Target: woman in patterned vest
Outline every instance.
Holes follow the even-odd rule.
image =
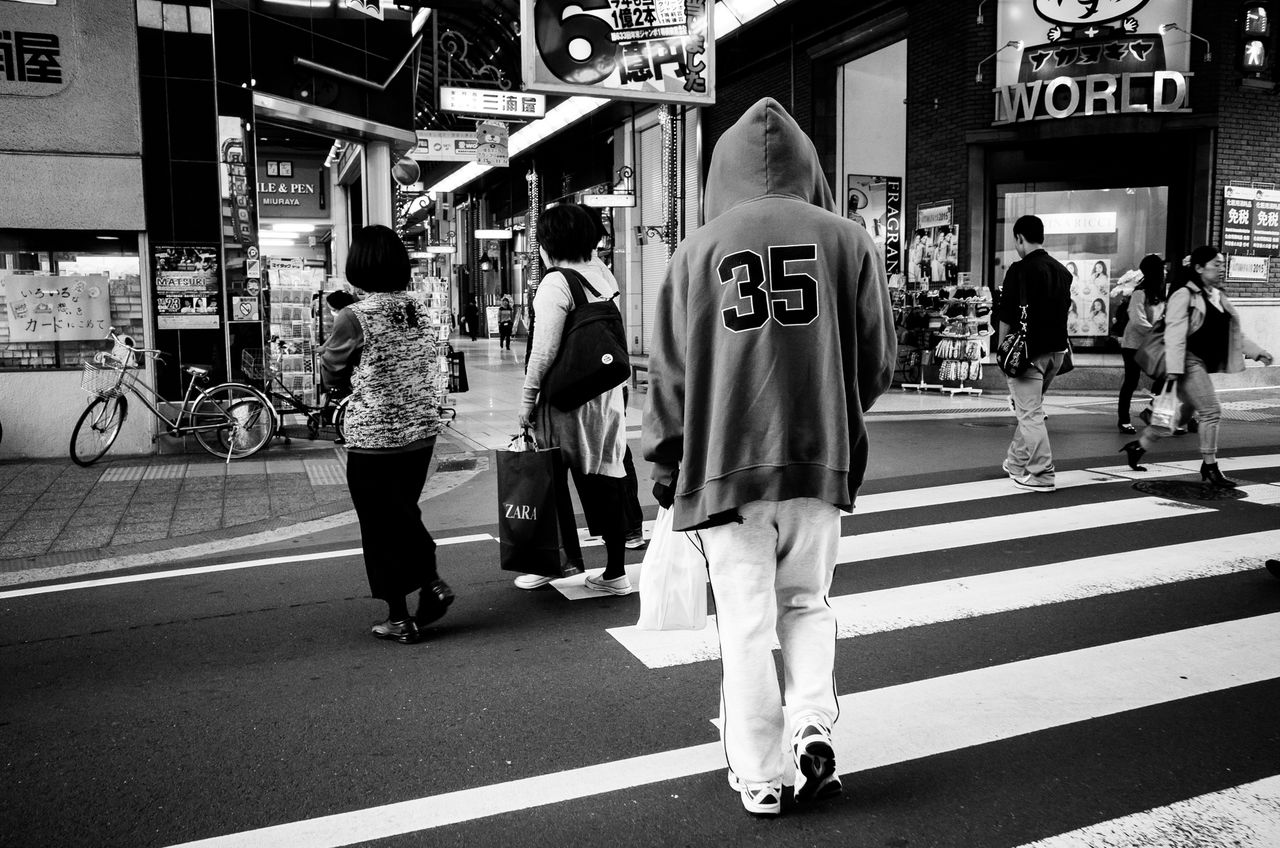
[[[429,321],[425,301],[408,289],[411,263],[402,242],[390,228],[377,225],[362,228],[351,242],[346,265],[347,281],[371,295],[338,311],[332,333],[320,352],[324,384],[338,390],[351,389],[344,426],[347,451],[347,482],[359,521],[364,558],[372,596],[388,603],[388,619],[372,627],[372,636],[409,645],[419,640],[419,629],[443,616],[455,595],[437,573],[436,545],[422,522],[418,502],[425,484],[437,434],[442,428],[438,413],[442,383],[448,371],[439,365],[443,355],[439,326]],[[416,615],[409,616],[406,595],[421,590]]]

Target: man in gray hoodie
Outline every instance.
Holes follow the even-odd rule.
[[[884,264],[866,230],[839,215],[813,144],[777,101],[766,97],[752,106],[716,144],[705,191],[705,223],[678,246],[659,294],[652,343],[643,440],[644,457],[654,463],[655,497],[672,510],[675,530],[694,530],[707,558],[722,652],[722,732],[731,785],[740,792],[745,809],[760,816],[780,813],[788,737],[795,770],[795,799],[802,804],[841,791],[830,732],[839,712],[833,678],[836,621],[827,601],[840,539],[840,509],[851,509],[866,469],[868,444],[863,415],[890,384],[897,351]],[[776,637],[782,648],[787,708],[785,715],[772,652]]]

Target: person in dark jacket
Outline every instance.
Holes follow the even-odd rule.
[[[436,545],[422,522],[418,502],[425,484],[436,438],[442,427],[438,412],[443,376],[439,363],[442,356],[439,326],[429,321],[426,303],[409,291],[410,261],[401,239],[388,227],[377,225],[360,229],[347,252],[346,274],[348,281],[371,295],[337,312],[332,334],[321,350],[321,367],[325,385],[352,394],[345,413],[344,432],[347,448],[347,482],[360,525],[363,554],[372,596],[388,603],[388,620],[372,627],[372,636],[408,644],[419,641],[419,628],[442,617],[455,597],[451,589],[437,574]],[[408,615],[406,596],[421,590],[415,617]]]
[[[479,323],[479,308],[477,299],[473,298],[466,303],[464,310],[465,331],[469,334],[471,340],[475,341],[477,338]]]
[[[1145,343],[1155,324],[1164,316],[1166,288],[1164,260],[1158,255],[1151,254],[1143,258],[1138,265],[1143,278],[1132,292],[1127,308],[1128,319],[1121,342],[1124,374],[1118,402],[1118,426],[1121,432],[1133,434],[1137,432],[1131,423],[1130,410],[1133,392],[1137,388],[1141,372],[1136,360],[1137,351]],[[1154,380],[1151,393],[1157,395],[1163,390],[1163,380]]]
[[[870,453],[864,414],[890,385],[897,354],[884,261],[867,230],[839,214],[814,145],[778,102],[766,97],[755,104],[716,142],[704,196],[705,224],[678,244],[656,304],[642,445],[645,457],[654,463],[655,497],[672,511],[675,530],[694,530],[708,563],[722,654],[722,734],[731,784],[747,811],[757,815],[778,815],[788,748],[795,774],[795,798],[802,804],[841,792],[831,733],[838,711],[833,672],[836,620],[827,602],[840,540],[840,510],[852,508]],[[782,647],[786,711],[772,651],[776,638]]]
[[[1044,394],[1061,368],[1068,349],[1068,314],[1071,303],[1071,273],[1043,249],[1044,225],[1039,216],[1027,215],[1016,220],[1013,230],[1016,250],[1021,258],[1011,264],[1005,275],[998,316],[1002,338],[1020,324],[1022,312],[1021,303],[1026,302],[1027,342],[1030,361],[1027,371],[1018,377],[1007,377],[1018,425],[1001,467],[1019,489],[1037,492],[1055,491],[1055,472],[1043,406]]]

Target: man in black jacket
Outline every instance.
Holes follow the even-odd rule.
[[[1011,264],[1005,276],[998,315],[1002,337],[1022,321],[1022,303],[1026,305],[1027,339],[1030,365],[1021,377],[1007,379],[1018,425],[1002,467],[1018,488],[1038,492],[1055,491],[1055,473],[1043,407],[1043,396],[1061,367],[1068,348],[1067,318],[1070,301],[1070,272],[1043,249],[1044,225],[1040,217],[1029,215],[1017,219],[1013,229],[1016,249],[1021,259]]]

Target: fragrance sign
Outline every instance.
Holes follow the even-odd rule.
[[[1103,115],[1153,113],[1181,113],[1190,111],[1191,0],[1027,0],[999,0],[995,62],[994,125]]]
[[[613,98],[706,106],[714,103],[714,37],[712,31],[713,2],[709,0],[521,0],[522,76],[530,90],[559,94],[574,93]]]

